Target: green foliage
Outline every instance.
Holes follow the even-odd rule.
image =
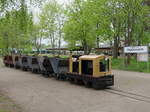
[[[73,4],[68,11],[67,14],[68,17],[66,22],[64,26],[65,40],[69,43],[69,47],[81,46],[86,47],[92,48],[95,44],[96,38],[96,32],[95,34],[96,29],[96,25],[95,20],[96,18],[94,13],[93,12],[92,8],[90,8],[89,2],[79,1],[81,0],[75,0]]]
[[[16,4],[16,1],[15,1],[8,0],[3,3],[5,4],[9,4],[13,3],[14,7],[16,7],[16,9],[14,8],[8,11],[7,7],[4,9],[3,14],[4,14],[0,19],[0,45],[1,43],[0,47],[5,55],[5,53],[9,53],[10,50],[16,48],[14,49],[23,50],[26,48],[30,47],[31,43],[30,37],[31,35],[33,23],[33,20],[32,13],[29,13],[26,5],[25,0],[20,0],[20,5],[17,7],[14,5],[17,5],[18,3]],[[2,5],[2,1],[1,3],[0,5]]]
[[[149,25],[147,21],[149,21],[147,16],[149,15],[149,7],[145,5],[143,5],[143,0],[100,0],[102,1],[96,0],[74,0],[74,2],[67,8],[66,13],[67,19],[64,26],[65,39],[69,44],[69,48],[73,48],[77,45],[90,48],[95,47],[95,44],[98,37],[101,42],[112,41],[117,41],[118,47],[120,44],[124,46],[137,45],[144,45],[150,42],[149,38],[150,32],[146,30],[145,31],[145,27]],[[120,40],[123,42],[125,43],[121,43]],[[114,39],[117,38],[116,40]]]
[[[147,66],[147,62],[137,62],[135,58],[132,58],[131,60],[131,64],[127,66],[124,65],[124,59],[123,58],[120,58],[116,59],[112,59],[112,68],[115,69],[126,70],[131,71],[144,72],[148,72],[150,73],[150,69],[149,67],[149,72],[148,70]],[[149,66],[150,64],[150,59],[149,61]]]
[[[29,41],[30,33],[32,29],[31,30],[32,22],[32,15],[27,13],[27,12],[21,9],[19,11],[15,10],[11,10],[13,11],[7,13],[5,16],[6,17],[1,18],[0,27],[1,31],[0,32],[1,39],[1,43],[3,43],[1,47],[2,48],[8,49],[11,48],[21,49],[22,47],[22,49],[27,47],[28,46],[30,42]]]

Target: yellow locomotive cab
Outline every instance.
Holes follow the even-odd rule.
[[[70,60],[70,70],[71,74],[73,72],[77,73],[81,75],[90,75],[94,77],[98,77],[108,75],[106,74],[111,74],[111,58],[110,56],[98,55],[83,55],[85,56],[81,56],[78,58],[71,57]]]
[[[92,75],[93,77],[97,77],[104,76],[108,74],[111,74],[111,61],[110,57],[99,55],[88,55],[90,56],[84,55],[86,56],[82,56],[79,58],[79,62],[80,68],[79,73],[82,74]]]

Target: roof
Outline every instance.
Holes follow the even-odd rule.
[[[98,58],[102,56],[105,56],[103,55],[83,55],[85,56],[81,56],[80,59],[93,59]]]

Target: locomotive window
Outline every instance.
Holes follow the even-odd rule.
[[[102,72],[108,72],[109,70],[109,59],[105,58],[103,59],[101,59],[99,63],[99,71]]]
[[[79,73],[79,61],[78,63],[79,56],[75,56],[75,54],[72,59],[73,60],[73,64],[72,67],[73,65],[73,70],[72,71],[76,73]]]
[[[79,62],[75,61],[77,62],[73,62],[73,72],[79,73]]]
[[[82,68],[82,74],[87,75],[93,75],[93,61],[91,60],[82,60],[82,64],[81,62],[82,66],[81,65]]]

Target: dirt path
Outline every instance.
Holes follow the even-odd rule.
[[[148,103],[127,97],[107,92],[104,90],[98,91],[80,86],[75,85],[71,84],[68,82],[58,81],[52,78],[43,78],[42,76],[30,73],[31,72],[24,72],[20,70],[18,70],[7,68],[0,68],[0,90],[4,91],[7,95],[8,95],[15,101],[21,105],[26,112],[149,112],[150,108],[150,103]],[[112,88],[117,88],[136,93],[141,94],[146,96],[150,96],[150,74],[138,73],[134,72],[116,71],[112,71],[115,75],[115,86]]]

